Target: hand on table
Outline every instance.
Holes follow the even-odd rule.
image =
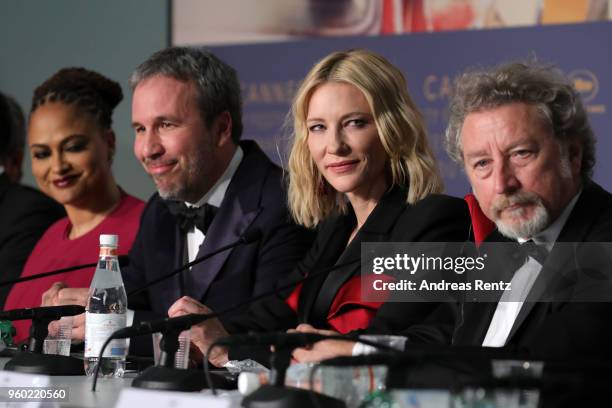
[[[210,345],[218,339],[229,335],[221,323],[217,318],[212,318],[191,327],[191,341],[202,353],[206,353]],[[169,317],[175,317],[193,313],[198,314],[207,314],[212,313],[212,310],[191,297],[185,296],[175,302],[168,311]],[[227,347],[215,347],[210,353],[208,357],[210,362],[217,367],[222,367],[229,360]]]
[[[89,290],[89,288],[70,288],[63,282],[55,282],[48,290],[43,293],[41,306],[77,305],[86,306]],[[72,340],[84,340],[85,328],[85,315],[81,314],[73,317]],[[57,333],[59,322],[54,321],[49,324],[48,330],[50,334]]]
[[[327,359],[339,356],[350,356],[355,342],[351,341],[331,340],[322,340],[308,347],[295,349],[292,355],[293,359],[300,363],[313,362],[318,362]],[[323,335],[327,335],[331,336],[336,335],[340,335],[340,333],[329,330],[319,330],[308,324],[301,324],[295,328],[288,331],[289,332],[317,333]]]

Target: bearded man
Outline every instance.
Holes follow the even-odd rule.
[[[512,348],[546,357],[599,353],[612,349],[609,345],[612,331],[609,319],[612,308],[609,297],[612,293],[609,276],[609,254],[602,245],[598,250],[586,243],[612,242],[612,195],[591,180],[595,160],[595,138],[579,96],[567,79],[553,68],[534,64],[509,63],[487,71],[465,73],[457,79],[446,136],[447,151],[452,158],[463,166],[482,211],[498,227],[485,241],[507,242],[526,254],[519,263],[506,262],[513,290],[525,294],[519,299],[508,299],[504,293],[496,303],[464,303],[454,338],[454,344]],[[583,251],[569,250],[568,242],[579,243]]]

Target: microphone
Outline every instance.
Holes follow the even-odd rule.
[[[72,316],[84,313],[85,311],[85,307],[78,305],[66,305],[62,306],[55,306],[31,308],[17,309],[0,312],[0,320],[8,320],[12,321],[17,320],[43,319],[48,320],[57,320],[64,316]]]
[[[151,281],[127,293],[128,297],[132,296],[141,292],[160,282],[172,277],[191,267],[212,257],[217,254],[240,245],[246,245],[252,243],[261,239],[262,233],[260,229],[255,229],[244,232],[236,241],[203,255],[167,274]]]
[[[151,322],[144,321],[134,325],[119,329],[112,334],[113,338],[118,339],[128,338],[160,332],[173,331],[180,331],[189,329],[193,325],[205,320],[215,313],[209,315],[197,314],[189,314],[173,318],[168,318]]]
[[[73,266],[39,274],[2,281],[0,281],[0,287],[11,285],[32,280],[64,273],[76,270],[88,268],[97,266],[97,262],[86,264]],[[118,259],[120,267],[124,267],[129,265],[129,259],[128,255],[119,255]]]
[[[228,336],[215,341],[215,345],[219,346],[252,345],[271,345],[282,348],[286,347],[295,348],[301,347],[337,336],[329,336],[316,333],[306,333],[298,332],[294,333],[280,332],[272,333],[254,333]],[[349,340],[349,336],[341,336],[345,340]]]
[[[120,329],[113,333],[113,337],[118,339],[150,334],[157,332],[171,330],[184,330],[188,329],[193,325],[200,323],[208,319],[220,317],[243,308],[262,299],[275,295],[286,289],[292,288],[311,279],[331,272],[337,269],[359,262],[359,258],[327,268],[284,285],[279,286],[269,291],[248,299],[234,306],[221,311],[207,314],[189,314],[182,316],[164,319],[150,322],[144,321],[137,324]],[[196,258],[192,263],[198,261]]]

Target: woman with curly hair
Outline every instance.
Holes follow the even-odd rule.
[[[112,162],[115,151],[115,135],[112,129],[112,112],[124,96],[119,84],[95,72],[82,68],[65,68],[57,72],[35,90],[28,125],[28,142],[32,164],[32,173],[42,191],[64,206],[67,216],[54,224],[47,230],[30,255],[20,276],[24,277],[66,267],[95,262],[99,254],[99,234],[117,234],[119,238],[119,254],[127,254],[135,237],[144,203],[123,191],[117,184],[112,172]],[[21,283],[12,288],[5,305],[5,310],[63,303],[84,303],[70,298],[70,291],[62,290],[63,300],[55,296],[62,287],[88,287],[96,269],[89,268]],[[14,323],[17,329],[16,341],[27,339],[30,321],[19,321]]]

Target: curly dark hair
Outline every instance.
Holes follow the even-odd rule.
[[[75,104],[83,110],[92,114],[102,128],[110,128],[112,124],[112,114],[114,109],[123,98],[123,91],[118,83],[96,72],[79,67],[62,68],[34,90],[30,113],[34,112],[40,106],[48,102],[61,102],[67,104]]]

